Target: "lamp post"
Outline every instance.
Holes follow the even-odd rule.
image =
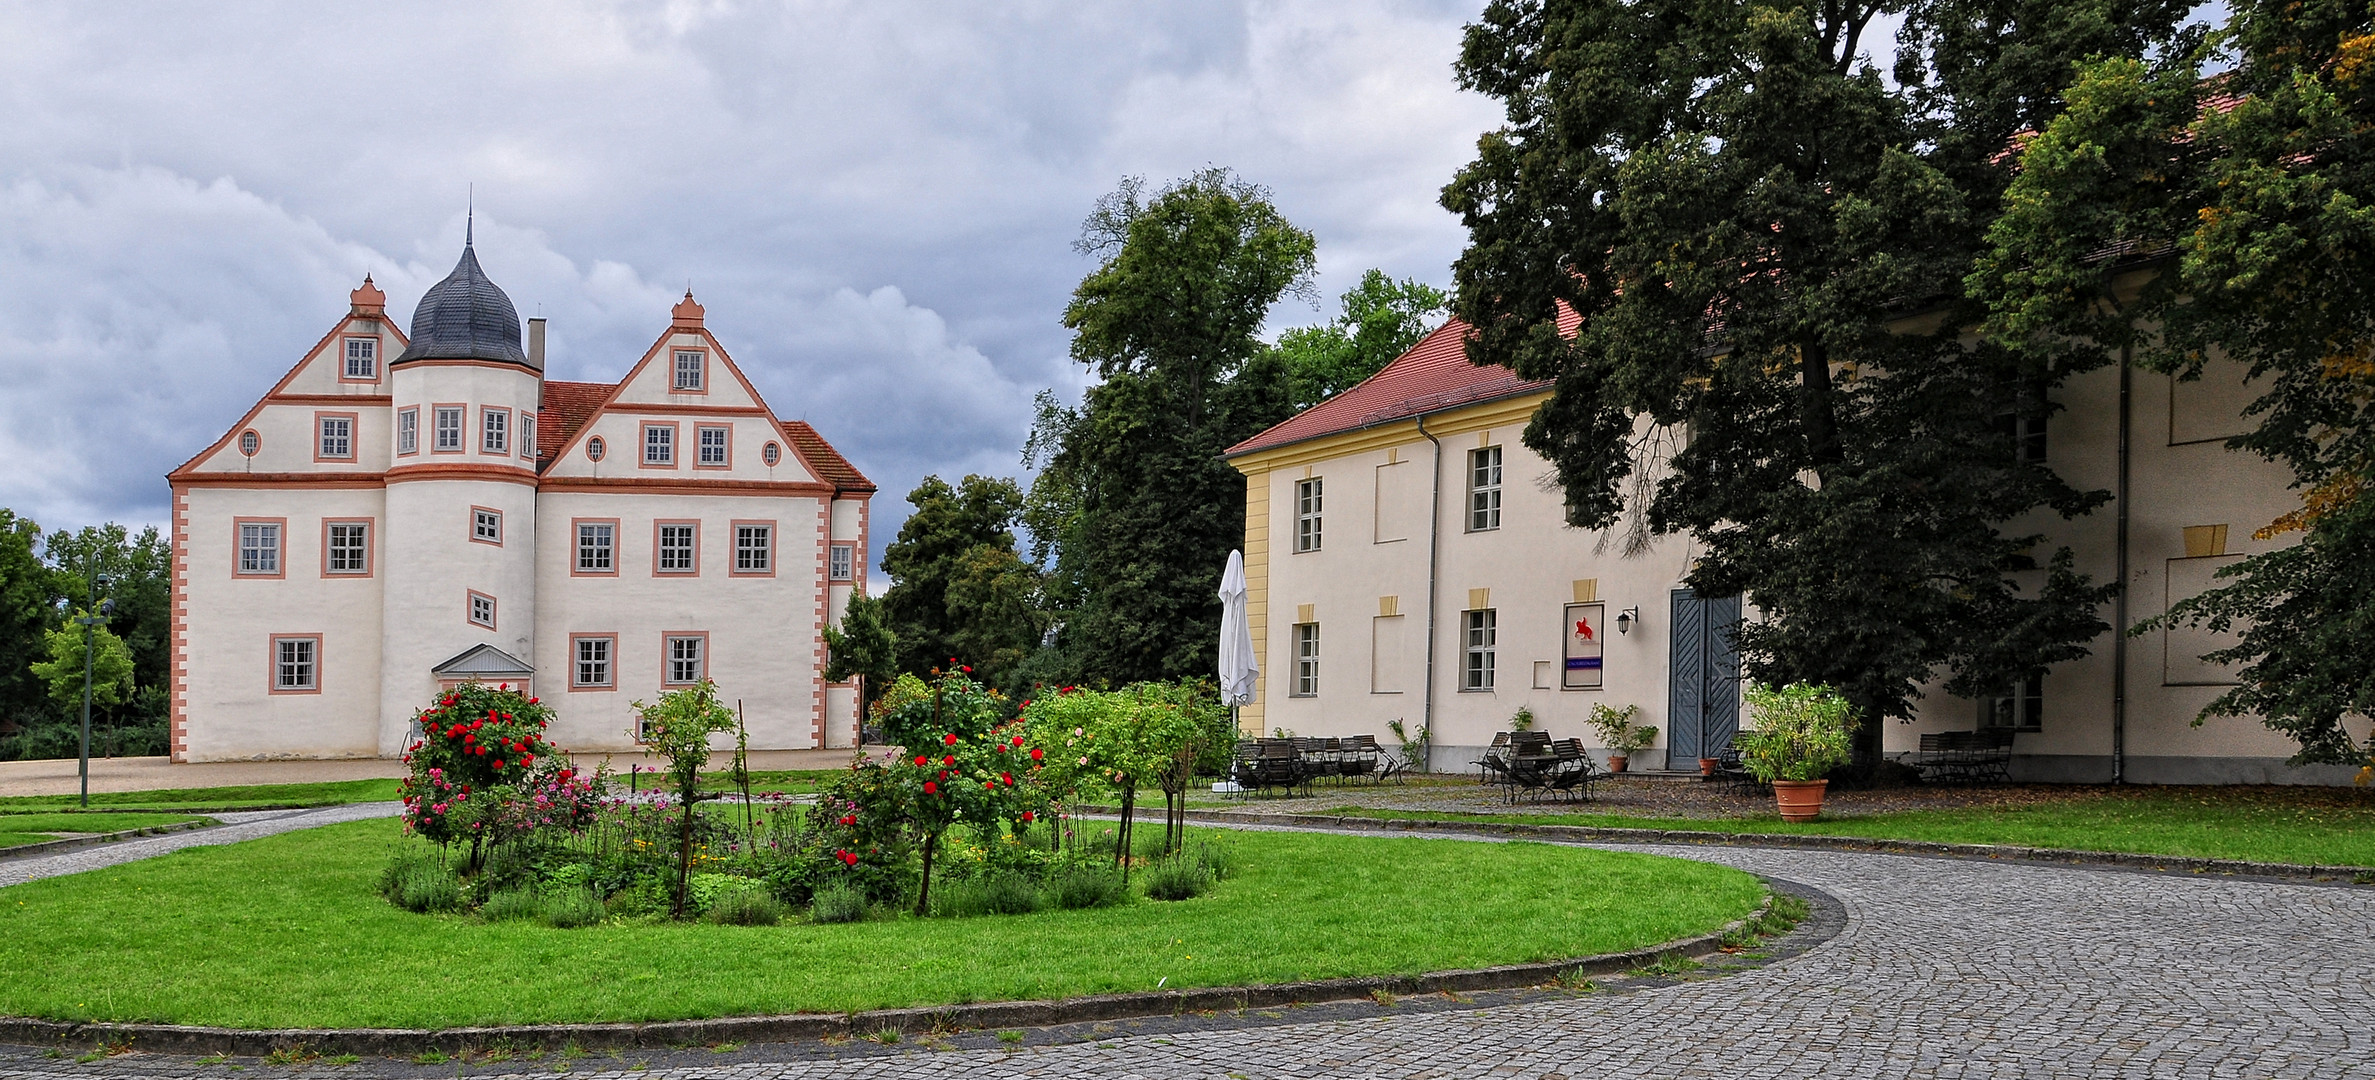
[[[88,804],[88,767],[90,743],[90,720],[92,701],[94,631],[112,612],[112,600],[96,601],[97,579],[95,574],[89,584],[88,598],[95,603],[73,621],[85,629],[86,676],[81,719],[79,776],[80,780],[80,805],[87,810]]]

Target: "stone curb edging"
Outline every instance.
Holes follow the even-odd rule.
[[[769,1043],[860,1037],[890,1028],[909,1035],[951,1029],[1029,1028],[1360,999],[1380,991],[1399,996],[1525,988],[1565,979],[1612,975],[1674,959],[1716,952],[1722,940],[1770,912],[1774,894],[1770,888],[1764,902],[1751,913],[1712,932],[1631,951],[1575,959],[1399,976],[1369,976],[1250,986],[1118,993],[1057,1000],[1001,1002],[878,1010],[847,1014],[798,1014],[642,1023],[559,1024],[426,1029],[252,1029],[136,1023],[80,1023],[0,1016],[0,1043],[23,1045],[109,1045],[162,1054],[260,1056],[286,1049],[391,1057],[501,1045],[554,1047],[572,1043],[589,1050],[705,1046],[724,1042]]]
[[[1262,814],[1239,811],[1188,810],[1186,819],[1211,824],[1266,824],[1345,831],[1430,831],[1588,842],[1815,849],[1892,854],[1914,854],[2072,864],[2093,864],[2226,875],[2355,880],[2375,879],[2375,867],[2312,865],[2036,847],[1897,840],[1814,834],[1734,833],[1687,830],[1659,830],[1588,826],[1302,814]],[[1085,812],[1119,813],[1114,808],[1082,807]]]
[[[192,821],[64,839],[0,848],[0,861],[57,853],[78,848],[107,844],[135,838],[217,827],[221,823],[210,821]]]

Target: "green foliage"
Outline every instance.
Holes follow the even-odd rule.
[[[1635,725],[1630,721],[1641,712],[1638,704],[1629,704],[1621,709],[1613,708],[1603,702],[1594,702],[1588,715],[1587,723],[1599,736],[1603,746],[1615,754],[1626,755],[1653,744],[1658,730],[1653,726]]]
[[[105,626],[91,628],[87,640],[84,627],[70,625],[47,632],[46,641],[48,660],[31,663],[30,670],[47,685],[52,702],[70,712],[78,708],[84,699],[86,683],[86,642],[90,661],[89,684],[90,701],[96,709],[111,708],[132,699],[134,691],[134,660],[126,644]],[[78,610],[74,613],[77,618],[86,613]]]
[[[969,474],[955,488],[936,476],[927,476],[907,497],[915,509],[884,553],[883,566],[894,582],[881,598],[881,616],[892,638],[898,672],[920,676],[962,662],[976,669],[983,681],[996,685],[1037,648],[1043,630],[1037,570],[1020,558],[1012,529],[1022,511],[1023,493],[1011,480]]]
[[[492,923],[535,921],[542,915],[543,903],[533,887],[518,887],[495,893],[479,906],[478,915],[487,922]]]
[[[1026,875],[1015,871],[1000,871],[971,878],[945,882],[933,898],[932,913],[938,917],[963,917],[996,914],[1003,915],[1026,914],[1038,910],[1043,903],[1039,885]]]
[[[734,879],[709,895],[701,906],[703,919],[714,924],[745,926],[771,926],[781,921],[784,915],[783,905],[762,883],[745,879]]]
[[[1075,865],[1060,870],[1050,878],[1047,891],[1050,905],[1066,911],[1110,906],[1125,902],[1129,897],[1129,887],[1119,873],[1093,865]]]
[[[1793,684],[1777,689],[1752,682],[1742,692],[1752,716],[1753,730],[1742,730],[1734,736],[1733,745],[1741,754],[1743,767],[1762,782],[1817,780],[1850,760],[1855,707],[1842,695],[1828,687]]]
[[[1144,874],[1145,893],[1152,899],[1160,901],[1177,901],[1193,899],[1210,890],[1214,882],[1211,876],[1200,863],[1186,857],[1171,857],[1159,861]]]
[[[47,654],[45,633],[57,623],[51,574],[36,552],[41,533],[38,524],[0,507],[0,657],[35,657]],[[0,717],[19,721],[49,714],[46,686],[28,667],[18,663],[0,663]]]
[[[477,874],[485,848],[520,841],[541,828],[576,829],[588,823],[601,796],[602,777],[581,777],[542,735],[554,715],[549,706],[502,685],[491,687],[473,682],[454,688],[414,716],[421,733],[406,751],[409,773],[399,789],[407,828],[440,846],[462,841],[470,845],[464,871]]]
[[[1370,376],[1417,343],[1441,319],[1449,299],[1444,292],[1410,278],[1396,282],[1379,269],[1366,270],[1359,284],[1341,296],[1339,317],[1321,326],[1295,328],[1283,332],[1272,350],[1291,387],[1293,407],[1297,412],[1346,390]]]
[[[898,639],[889,622],[882,598],[863,595],[852,595],[837,626],[826,626],[823,632],[830,653],[826,676],[829,681],[846,681],[854,676],[863,677],[867,698],[863,705],[869,706],[898,674]]]
[[[1218,579],[1229,551],[1243,543],[1243,478],[1220,458],[1225,449],[1287,417],[1293,410],[1289,373],[1258,337],[1271,306],[1289,291],[1305,291],[1315,263],[1313,238],[1281,217],[1265,190],[1216,167],[1153,191],[1134,177],[1096,204],[1076,248],[1103,261],[1079,284],[1063,321],[1075,333],[1071,354],[1101,377],[1073,410],[1045,396],[1025,456],[1039,469],[1023,516],[1050,571],[1050,599],[1063,625],[1054,655],[1036,659],[1028,674],[1035,681],[1109,686],[1209,673],[1219,625]]]
[[[1529,707],[1521,706],[1511,717],[1508,723],[1511,731],[1530,731],[1536,722],[1536,716]]]
[[[1397,751],[1408,769],[1415,772],[1426,772],[1428,765],[1429,748],[1431,741],[1431,730],[1422,727],[1414,736],[1407,730],[1402,719],[1396,718],[1388,721],[1388,728],[1398,742]]]
[[[711,737],[739,729],[738,716],[718,700],[714,683],[705,679],[697,685],[663,694],[656,703],[633,702],[641,727],[641,740],[655,753],[669,760],[667,772],[678,823],[678,859],[671,913],[682,919],[693,912],[689,899],[699,802],[719,798],[721,793],[702,791],[699,772],[709,758]]]
[[[381,894],[390,903],[405,910],[418,913],[435,913],[461,910],[466,898],[461,883],[444,860],[424,852],[415,851],[400,855],[383,870],[380,882]]]
[[[1508,119],[1443,193],[1472,236],[1456,267],[1454,313],[1479,329],[1469,356],[1557,384],[1524,436],[1555,467],[1572,525],[1622,531],[1631,550],[1656,533],[1689,532],[1701,547],[1687,583],[1702,596],[1745,594],[1761,615],[1737,634],[1747,674],[1765,681],[1834,684],[1860,706],[1863,756],[1877,759],[1878,718],[1908,716],[1921,686],[1942,673],[1954,694],[1977,694],[2078,656],[2105,627],[2094,611],[2110,592],[2073,571],[2069,557],[2003,525],[2044,511],[2076,516],[2104,502],[2019,455],[1998,414],[2042,421],[2057,372],[2035,368],[2009,348],[1957,339],[1982,313],[1962,284],[1991,221],[2004,170],[1992,162],[2017,132],[2049,120],[2079,60],[2170,46],[2183,5],[2139,0],[1925,0],[1905,5],[1498,0],[1471,26],[1457,70],[1464,86],[1502,99]],[[1884,8],[1906,15],[1896,83],[1857,59],[1870,18]],[[1932,331],[1902,322],[1915,307],[1945,315]]]
[[[811,902],[810,915],[813,922],[829,924],[859,922],[867,916],[869,903],[866,893],[853,884],[835,883],[819,889]]]
[[[886,693],[878,710],[886,740],[901,748],[885,768],[886,802],[919,840],[921,859],[916,906],[919,915],[928,913],[933,864],[941,836],[955,823],[988,824],[1031,821],[1045,800],[1032,774],[1042,766],[1043,751],[1029,742],[1021,722],[1009,720],[1005,697],[970,678],[970,668],[941,674],[933,684],[905,675]]]
[[[44,535],[36,524],[0,509],[0,726],[21,729],[15,738],[0,744],[0,758],[73,757],[80,742],[81,660],[79,629],[65,622],[55,604],[66,600],[79,610],[99,599],[114,601],[104,632],[118,639],[101,658],[113,702],[94,697],[91,750],[94,755],[163,754],[167,739],[171,551],[153,526],[133,537],[120,525],[109,524]],[[68,681],[54,665],[62,657],[48,631],[77,630],[70,701],[61,687]]]
[[[2117,56],[2086,65],[2066,95],[2068,106],[2028,142],[1974,287],[1990,300],[1990,335],[2045,362],[2125,346],[2141,365],[2188,380],[2218,355],[2245,366],[2258,397],[2246,410],[2257,426],[2228,443],[2289,467],[2303,505],[2254,534],[2264,541],[2303,531],[2301,546],[2254,556],[2220,572],[2225,583],[2134,629],[2193,624],[2240,632],[2240,642],[2209,657],[2237,667],[2238,684],[2205,707],[2201,716],[2255,714],[2300,744],[2294,762],[2361,763],[2375,755],[2375,744],[2356,746],[2342,719],[2375,711],[2375,668],[2356,659],[2375,652],[2375,567],[2366,559],[2375,537],[2375,311],[2375,152],[2363,135],[2375,124],[2374,9],[2352,0],[2246,0],[2206,50],[2178,52],[2152,64]],[[2139,292],[2122,280],[2145,256],[2152,271]]]
[[[559,929],[573,929],[598,924],[605,918],[606,912],[602,901],[587,888],[562,886],[541,889],[538,894],[541,901],[538,917],[545,925]]]

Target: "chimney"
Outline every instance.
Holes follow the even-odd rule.
[[[535,317],[528,320],[526,355],[531,367],[540,372],[545,368],[546,319],[542,317]]]

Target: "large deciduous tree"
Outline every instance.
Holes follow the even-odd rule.
[[[2005,434],[2005,420],[2042,422],[2061,371],[2031,369],[2015,351],[1957,340],[1982,313],[1962,287],[2011,168],[2002,151],[2017,131],[2048,119],[2080,57],[2136,53],[2177,38],[2178,4],[2125,0],[1937,0],[1927,3],[1790,0],[1496,0],[1469,31],[1457,69],[1463,85],[1502,100],[1508,118],[1443,193],[1472,235],[1456,266],[1453,311],[1476,328],[1469,356],[1556,383],[1524,439],[1554,465],[1572,525],[1612,528],[1632,509],[1651,530],[1692,534],[1700,547],[1686,583],[1705,596],[1745,593],[1760,614],[1738,632],[1746,673],[1765,683],[1817,682],[1841,687],[1864,718],[1860,756],[1877,754],[1880,718],[1908,717],[1924,683],[1943,672],[1950,693],[1981,695],[2077,655],[2106,627],[2096,610],[2110,592],[2073,571],[2068,550],[2037,553],[2040,537],[2004,524],[2037,511],[2082,515],[2106,497],[2070,487]],[[1905,14],[1894,84],[1859,57],[1866,28],[1889,11]]]
[[[2190,379],[2220,353],[2248,368],[2256,427],[2228,443],[2289,467],[2303,506],[2257,531],[2263,541],[2301,533],[2301,543],[2253,556],[2221,572],[2227,583],[2146,623],[2200,623],[2240,638],[2208,659],[2238,665],[2239,684],[2207,705],[2202,716],[2256,714],[2300,743],[2296,763],[2367,763],[2375,745],[2356,746],[2343,719],[2375,710],[2375,531],[2375,10],[2362,0],[2243,0],[2211,50],[2173,64],[2112,57],[2090,64],[2067,93],[2068,106],[2027,143],[1989,254],[1972,280],[1992,303],[1991,333],[2015,349],[2051,358],[2106,342],[2130,348],[2140,364]],[[2200,71],[2214,61],[2232,69],[2205,81]]]
[[[1314,266],[1314,240],[1279,214],[1264,189],[1213,168],[1155,190],[1132,178],[1098,202],[1076,247],[1103,260],[1079,285],[1063,321],[1075,334],[1071,354],[1101,378],[1075,410],[1044,399],[1028,456],[1043,468],[1031,496],[1027,523],[1052,564],[1062,627],[1058,651],[1035,670],[1050,681],[1125,683],[1208,673],[1219,630],[1218,580],[1228,552],[1243,540],[1243,478],[1219,458],[1225,449],[1292,413],[1284,368],[1257,337],[1272,305],[1289,292],[1306,291]]]
[[[1366,271],[1358,284],[1340,297],[1340,314],[1326,324],[1284,330],[1273,350],[1293,393],[1293,409],[1301,410],[1344,391],[1377,372],[1417,342],[1440,320],[1449,299],[1442,291],[1414,279],[1394,280],[1376,268]]]
[[[968,475],[955,487],[936,476],[927,476],[907,497],[915,509],[884,552],[883,569],[894,579],[876,612],[892,640],[898,671],[919,675],[957,662],[974,667],[985,682],[995,683],[1034,650],[1041,634],[1036,571],[1019,557],[1012,528],[1022,508],[1023,493],[1012,480]],[[884,644],[870,637],[870,648]]]
[[[35,724],[50,714],[45,683],[30,670],[29,663],[47,653],[45,632],[57,624],[52,576],[38,554],[39,525],[0,507],[0,659],[0,700],[0,727]]]

